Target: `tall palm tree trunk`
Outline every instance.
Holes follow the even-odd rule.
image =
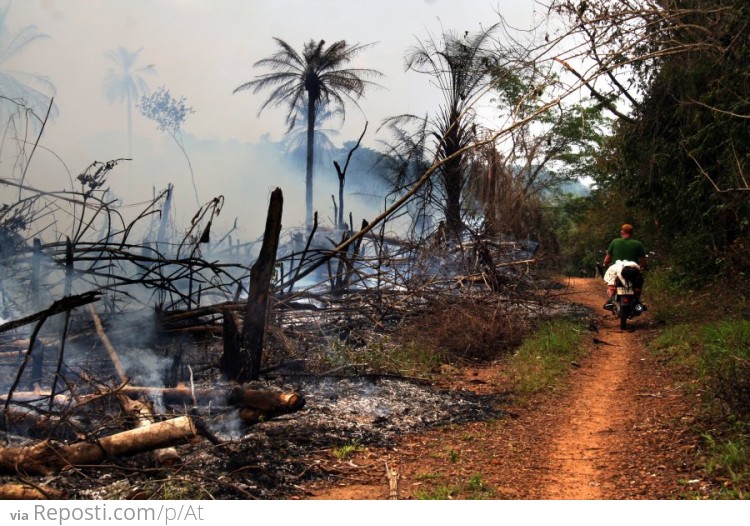
[[[458,109],[453,109],[449,120],[451,124],[444,138],[444,158],[448,158],[443,167],[443,175],[446,198],[446,206],[445,215],[447,227],[454,233],[458,234],[462,226],[461,215],[461,194],[463,187],[463,155],[451,158],[461,149],[460,116]]]
[[[306,224],[309,228],[313,221],[313,173],[314,151],[315,118],[316,112],[316,101],[308,95],[307,132],[307,145],[306,168]]]
[[[445,212],[446,226],[454,233],[458,234],[462,226],[461,215],[461,192],[463,184],[461,171],[460,160],[455,159],[445,163],[444,168],[444,182],[446,197]]]
[[[126,103],[127,113],[127,123],[128,145],[128,157],[132,159],[132,133],[132,101],[128,95]],[[127,165],[130,166],[130,163]]]

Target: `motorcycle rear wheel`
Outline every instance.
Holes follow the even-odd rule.
[[[622,305],[619,312],[620,328],[622,330],[626,330],[627,326],[627,321],[629,313],[629,306],[626,306]]]

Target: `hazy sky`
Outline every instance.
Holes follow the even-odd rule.
[[[427,86],[425,78],[403,69],[404,51],[430,32],[438,35],[442,28],[459,32],[479,30],[498,21],[498,11],[512,24],[529,27],[535,12],[532,0],[242,0],[16,0],[11,2],[7,24],[11,30],[32,25],[50,38],[34,42],[2,67],[48,76],[57,89],[55,99],[60,113],[46,130],[43,144],[57,153],[75,174],[94,159],[103,160],[127,155],[124,106],[109,104],[103,94],[103,80],[112,63],[105,54],[121,46],[130,50],[142,49],[139,65],[153,64],[157,73],[146,78],[152,90],[164,84],[175,96],[184,96],[195,111],[185,122],[183,131],[195,139],[254,142],[268,132],[275,141],[284,133],[283,112],[267,109],[260,118],[256,117],[264,96],[245,92],[232,95],[233,89],[259,74],[251,64],[275,51],[273,37],[281,37],[299,50],[309,38],[378,44],[360,54],[356,65],[382,71],[381,90],[370,90],[360,104],[364,115],[354,107],[348,108],[346,125],[338,140],[356,139],[366,119],[371,122],[366,144],[375,145],[374,130],[384,117],[405,112],[423,113],[434,107],[439,94]],[[170,147],[152,123],[134,111],[135,141],[133,156],[157,156],[160,149]],[[197,173],[202,198],[209,199],[207,179],[215,174]],[[142,169],[137,173],[160,187],[165,180]],[[256,174],[264,198],[271,183]],[[104,138],[121,138],[123,143],[114,148]],[[133,191],[131,187],[119,189],[124,194]],[[179,164],[179,156],[169,162]],[[217,189],[227,194],[233,189]]]

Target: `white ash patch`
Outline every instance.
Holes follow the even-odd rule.
[[[328,445],[355,441],[386,445],[402,434],[421,430],[434,426],[500,417],[504,413],[497,407],[501,400],[496,396],[478,395],[468,391],[448,391],[400,379],[371,377],[357,378],[325,378],[308,378],[286,383],[285,387],[300,393],[306,398],[306,406],[301,412],[272,420],[250,429],[249,434],[268,433],[278,437],[287,432],[295,438],[304,433],[304,442],[321,447]]]

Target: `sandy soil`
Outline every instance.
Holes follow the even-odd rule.
[[[416,498],[428,495],[449,498],[562,499],[634,499],[679,498],[699,491],[695,465],[695,437],[690,430],[695,402],[689,399],[669,368],[646,350],[644,343],[653,332],[648,313],[632,323],[628,331],[620,331],[617,320],[601,308],[604,293],[599,279],[571,279],[567,284],[571,301],[592,307],[597,314],[593,320],[586,356],[571,366],[570,373],[558,388],[506,406],[508,416],[497,420],[443,427],[420,435],[407,435],[392,449],[369,448],[343,460],[324,454],[318,461],[334,479],[314,482],[302,488],[309,499],[383,499],[389,496],[385,465],[400,472],[399,498]],[[488,366],[455,371],[450,387],[487,393],[503,391],[503,363]]]

